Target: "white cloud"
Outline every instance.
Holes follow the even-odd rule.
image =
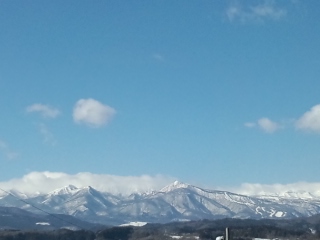
[[[287,10],[280,8],[275,5],[275,1],[269,0],[265,0],[263,1],[255,1],[256,5],[245,5],[246,3],[245,1],[240,4],[240,1],[235,1],[230,5],[226,11],[226,16],[230,22],[239,21],[242,23],[252,22],[262,22],[265,20],[278,20],[287,15]]]
[[[78,100],[73,110],[73,118],[76,123],[83,123],[89,126],[94,127],[100,127],[109,123],[115,114],[117,112],[113,108],[107,105],[105,105],[98,101],[94,99],[88,98],[90,99],[82,99]]]
[[[152,176],[148,175],[134,176],[121,176],[102,174],[96,174],[85,172],[78,173],[73,175],[60,172],[32,172],[20,178],[14,179],[4,182],[0,182],[0,187],[7,190],[16,190],[20,192],[28,194],[47,193],[54,190],[71,184],[77,187],[84,187],[91,186],[100,191],[106,191],[115,194],[122,194],[126,195],[135,192],[158,190],[175,180],[173,178],[161,175]]]
[[[298,129],[305,130],[313,132],[320,133],[320,104],[313,106],[310,110],[303,114],[296,122],[296,128]]]
[[[280,124],[277,123],[265,117],[260,119],[256,122],[248,122],[244,124],[245,127],[250,128],[258,127],[264,131],[264,132],[268,133],[272,133],[280,129]]]
[[[317,133],[320,134],[320,104],[313,106],[310,110],[304,113],[301,117],[296,120],[291,118],[285,120],[281,120],[281,124],[273,121],[266,117],[262,118],[255,122],[248,122],[244,123],[244,126],[248,128],[253,128],[258,127],[267,133],[272,133],[279,130],[280,129],[286,127],[290,127],[290,128],[294,127],[299,130],[303,130],[309,132]]]
[[[307,193],[310,193],[316,196],[320,196],[320,183],[316,182],[312,183],[304,182],[296,182],[298,183],[282,184],[274,184],[244,183],[239,186],[241,187],[235,187],[228,189],[232,192],[235,192],[240,194],[252,196],[257,195],[272,195],[287,196],[291,193],[289,192],[294,192],[301,196],[308,196]]]
[[[60,113],[61,112],[57,109],[50,106],[38,103],[31,105],[26,108],[27,113],[38,112],[44,117],[51,118],[53,118],[57,117]]]
[[[262,118],[258,120],[258,123],[257,121],[259,127],[264,131],[268,133],[272,133],[279,129],[279,127],[280,127],[278,123],[274,122],[267,118]]]
[[[7,160],[11,160],[15,159],[20,155],[16,152],[11,150],[11,149],[6,142],[0,139],[0,153],[2,153],[5,157]]]

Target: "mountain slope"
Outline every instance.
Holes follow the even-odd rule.
[[[94,224],[80,220],[68,215],[41,215],[33,213],[23,210],[19,208],[9,207],[0,207],[0,229],[13,229],[26,230],[30,229],[41,230],[49,230],[62,228],[79,229],[92,229],[99,226]]]

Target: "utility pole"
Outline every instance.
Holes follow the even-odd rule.
[[[226,227],[225,234],[225,240],[229,240],[229,229],[230,228]]]

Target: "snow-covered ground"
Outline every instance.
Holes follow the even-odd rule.
[[[47,226],[51,224],[47,222],[39,222],[35,224],[38,225],[42,225]]]
[[[147,222],[132,222],[128,223],[119,225],[122,226],[135,226],[139,227],[143,226],[147,224]]]

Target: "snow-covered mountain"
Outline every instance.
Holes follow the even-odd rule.
[[[130,222],[160,222],[181,221],[203,219],[232,218],[287,218],[305,216],[309,216],[320,213],[320,198],[309,193],[305,192],[278,194],[258,196],[246,196],[225,191],[209,190],[176,181],[158,191],[147,193],[133,194],[129,196],[117,196],[104,192],[100,192],[91,187],[80,188],[70,185],[43,195],[39,195],[31,197],[21,194],[18,196],[21,200],[12,196],[13,192],[0,195],[0,206],[13,207],[17,207],[37,213],[43,213],[48,212],[56,214],[68,214],[87,221],[106,224],[122,224]]]

